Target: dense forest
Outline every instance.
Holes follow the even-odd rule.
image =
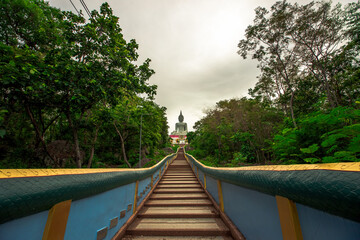
[[[206,164],[214,166],[233,166],[255,164],[276,164],[327,163],[360,160],[360,25],[360,0],[344,7],[339,4],[332,6],[331,2],[312,2],[306,5],[292,4],[286,1],[278,1],[269,9],[261,7],[256,8],[253,24],[247,27],[244,38],[238,43],[238,54],[245,59],[250,56],[258,61],[258,67],[261,71],[255,87],[249,90],[249,97],[239,99],[235,98],[218,102],[216,106],[206,111],[206,116],[195,124],[195,131],[188,134],[190,145],[189,152]]]
[[[54,8],[42,0],[3,0],[0,6],[0,75],[1,79],[0,86],[0,168],[82,167],[133,167],[138,164],[140,148],[139,138],[142,127],[141,158],[152,158],[149,164],[156,162],[157,155],[163,157],[165,153],[159,152],[168,142],[168,125],[164,107],[158,105],[153,101],[157,86],[149,84],[148,80],[155,73],[150,67],[150,59],[137,66],[138,46],[135,40],[126,41],[122,35],[118,20],[107,3],[102,4],[100,11],[93,10],[88,21],[83,16]]]

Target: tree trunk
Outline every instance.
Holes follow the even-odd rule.
[[[31,122],[35,130],[37,139],[39,140],[36,140],[42,142],[43,148],[45,152],[54,163],[55,163],[55,161],[53,157],[50,154],[47,149],[47,147],[43,137],[44,135],[40,133],[40,131],[33,114],[31,111],[30,107],[26,104],[25,106],[27,114],[28,114],[31,120]],[[38,145],[38,144],[39,143],[35,144]]]
[[[75,146],[75,154],[76,152],[75,158],[76,164],[78,168],[81,168],[81,157],[79,144],[78,131],[77,127],[73,124],[71,117],[70,112],[67,112],[67,117],[69,124],[70,128],[72,129],[73,135],[73,139]]]
[[[294,114],[293,105],[294,93],[292,90],[291,94],[290,107],[291,115],[294,127],[297,128],[297,126]]]
[[[326,73],[322,74],[323,76],[323,81],[325,85],[325,88],[328,100],[332,108],[334,108],[338,105],[338,101],[337,100],[336,95],[334,95],[334,94],[325,74]]]
[[[123,157],[125,162],[129,167],[130,169],[131,167],[131,166],[127,159],[125,148],[125,146],[124,139],[121,133],[117,127],[115,122],[114,120],[113,124],[120,138],[121,142],[121,146],[123,154]]]
[[[90,156],[88,162],[87,168],[91,168],[93,158],[95,149],[95,145],[97,140],[99,128],[100,128],[100,125],[98,125],[97,127],[96,125],[96,130],[94,138],[91,149],[90,154]]]

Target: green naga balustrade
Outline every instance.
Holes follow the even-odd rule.
[[[159,179],[166,168],[177,154],[173,154],[166,157],[156,165],[150,168],[140,169],[0,169],[0,240],[35,239],[44,239],[48,240],[63,239],[85,240],[90,239],[111,239],[125,223],[135,211],[137,207],[145,198]]]
[[[226,214],[240,231],[248,240],[257,239],[285,239],[328,240],[333,239],[360,240],[360,162],[323,164],[287,165],[258,166],[231,168],[217,168],[205,166],[191,155],[186,154],[187,159],[203,186],[219,205],[220,209]]]

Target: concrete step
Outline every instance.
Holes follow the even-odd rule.
[[[185,175],[165,175],[164,174],[163,179],[175,179],[173,178],[177,179],[179,178],[186,179],[188,178],[192,179],[196,179],[195,175],[193,174],[189,174]]]
[[[212,202],[210,200],[206,199],[173,199],[169,200],[155,199],[149,199],[151,200],[146,201],[144,205],[147,206],[212,206]]]
[[[167,172],[164,174],[178,174],[176,175],[185,174],[194,174],[192,170],[188,169],[190,170],[184,171],[180,173],[177,171],[173,171]]]
[[[194,173],[189,171],[190,172],[184,173],[176,173],[178,172],[168,173],[166,172],[164,176],[185,176],[183,177],[190,176],[195,176]]]
[[[154,193],[159,193],[157,194],[166,193],[202,193],[205,191],[201,188],[194,188],[188,189],[184,188],[180,189],[173,188],[175,189],[157,189],[157,187],[154,191]]]
[[[166,184],[171,184],[169,185],[174,184],[196,184],[199,182],[195,180],[190,180],[178,181],[166,180],[162,180],[158,183],[163,185]]]
[[[230,234],[229,230],[222,221],[221,219],[217,218],[137,218],[129,227],[126,232],[130,235],[141,235],[156,236],[160,235],[171,236],[225,236]]]
[[[183,162],[174,162],[169,165],[170,168],[188,168],[191,166],[185,161],[181,161]]]
[[[194,181],[198,182],[198,181],[195,177],[187,178],[181,178],[177,177],[179,178],[162,178],[161,181],[171,181],[175,182],[176,180],[176,182],[183,181]]]
[[[183,165],[173,165],[175,166],[169,165],[168,170],[173,171],[177,170],[182,171],[192,171],[191,167]]]
[[[208,199],[208,196],[204,193],[170,193],[168,194],[164,193],[160,194],[154,193],[156,194],[152,194],[149,199],[165,200],[178,199]]]
[[[214,207],[210,206],[180,206],[182,207],[174,206],[169,206],[165,207],[145,207],[141,209],[138,216],[142,218],[214,218],[219,217],[219,213],[218,212]]]
[[[182,178],[184,180],[190,179],[191,180],[195,180],[196,178],[197,177],[193,174],[189,174],[187,175],[184,174],[180,175],[164,175],[162,180],[176,179]]]
[[[124,240],[231,240],[234,239],[229,236],[139,236],[127,235],[122,238]]]
[[[174,188],[201,188],[201,185],[199,183],[195,184],[161,184],[159,183],[157,187],[157,189]]]

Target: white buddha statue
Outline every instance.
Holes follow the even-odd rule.
[[[183,122],[184,120],[184,116],[182,115],[182,111],[180,111],[180,114],[178,118],[179,122],[175,124],[175,131],[171,134],[176,135],[186,135],[188,132],[187,125],[188,124]]]

